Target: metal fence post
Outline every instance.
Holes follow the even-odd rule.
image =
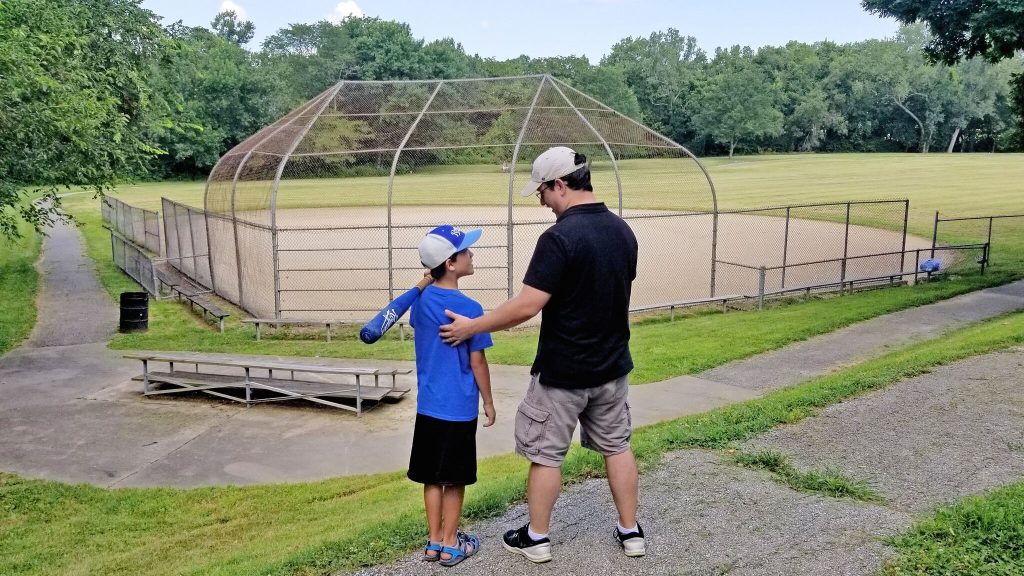
[[[766,269],[764,265],[759,268],[759,278],[758,301],[758,310],[763,310],[764,304],[765,291]]]
[[[935,211],[935,218],[933,228],[933,234],[931,251],[930,258],[935,258],[935,251],[937,243],[937,236],[938,226],[940,221],[939,216],[939,211]]]
[[[173,216],[176,239],[177,253],[177,264],[176,268],[180,271],[184,272],[183,268],[183,247],[180,232],[181,223],[177,204],[173,204]]]
[[[786,206],[786,216],[784,238],[784,245],[782,261],[781,283],[780,288],[785,289],[785,283],[788,252],[788,241],[790,221],[791,211],[791,206]]]
[[[193,265],[193,277],[198,280],[199,275],[197,259],[196,255],[197,253],[195,237],[195,231],[192,225],[192,219],[191,208],[186,207],[186,216],[188,223],[190,243],[191,245]]]
[[[989,217],[987,239],[984,257],[987,265],[990,255],[992,237],[993,217]],[[984,265],[981,271],[984,272]]]
[[[901,251],[901,262],[900,269],[901,275],[905,270],[906,241],[908,230],[909,208],[909,199],[904,201],[904,212],[903,227]]]
[[[845,230],[843,259],[841,265],[840,294],[843,294],[844,290],[847,267],[848,250],[849,242],[850,216],[851,205],[848,201],[846,205]]]

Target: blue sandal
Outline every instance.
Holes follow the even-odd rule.
[[[440,560],[440,556],[443,546],[441,542],[433,542],[428,539],[427,543],[424,549],[422,560],[428,562],[435,562]],[[436,552],[432,556],[428,552]]]
[[[450,555],[450,559],[440,559],[439,564],[446,567],[454,566],[469,557],[475,554],[480,548],[480,540],[476,535],[464,533],[460,531],[457,534],[457,543],[456,547],[452,547],[442,546],[441,553],[446,553]]]

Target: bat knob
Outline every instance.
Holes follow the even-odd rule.
[[[367,344],[372,344],[380,337],[371,330],[365,327],[359,331],[359,336],[360,340]]]

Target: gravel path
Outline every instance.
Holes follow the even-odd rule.
[[[483,540],[481,552],[458,567],[459,575],[538,574],[581,575],[608,574],[822,574],[865,574],[889,553],[879,539],[899,532],[909,521],[907,514],[875,505],[796,492],[772,480],[768,474],[735,466],[721,453],[690,449],[668,455],[661,467],[641,478],[642,522],[648,535],[648,555],[634,560],[624,556],[611,536],[616,518],[605,480],[591,480],[567,490],[558,501],[551,531],[555,557],[548,565],[535,565],[501,548],[501,533],[526,522],[526,505],[519,505],[500,518],[472,527]],[[416,555],[390,566],[377,567],[358,573],[363,576],[442,574],[446,569],[421,562]],[[822,563],[823,554],[841,561]]]
[[[833,467],[847,477],[864,480],[890,501],[891,507],[915,513],[927,512],[936,505],[1024,479],[1024,348],[967,359],[884,390],[825,408],[820,415],[770,432],[744,445],[743,450],[774,450],[787,455],[798,469]]]
[[[631,560],[622,555],[610,536],[615,517],[605,481],[595,479],[569,488],[557,503],[552,530],[555,558],[550,565],[534,565],[501,549],[501,532],[525,523],[525,505],[519,505],[501,517],[471,527],[484,539],[481,553],[458,567],[459,574],[684,574],[777,575],[873,575],[893,552],[881,539],[906,531],[914,517],[940,504],[1024,478],[1024,348],[969,359],[862,397],[834,405],[818,415],[744,443],[743,450],[771,449],[790,455],[798,469],[836,468],[849,478],[869,480],[889,501],[886,505],[870,504],[794,491],[764,472],[739,468],[721,453],[689,449],[669,454],[657,469],[641,477],[641,520],[648,534],[648,556]],[[415,556],[398,562],[361,571],[362,576],[441,573],[444,569],[422,564]]]

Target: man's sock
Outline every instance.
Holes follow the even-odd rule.
[[[532,526],[528,525],[528,535],[532,540],[537,541],[548,537],[548,533],[541,534],[537,533],[532,530]]]
[[[638,532],[637,524],[630,528],[624,528],[621,524],[617,522],[617,528],[620,534],[626,534],[634,532]]]

